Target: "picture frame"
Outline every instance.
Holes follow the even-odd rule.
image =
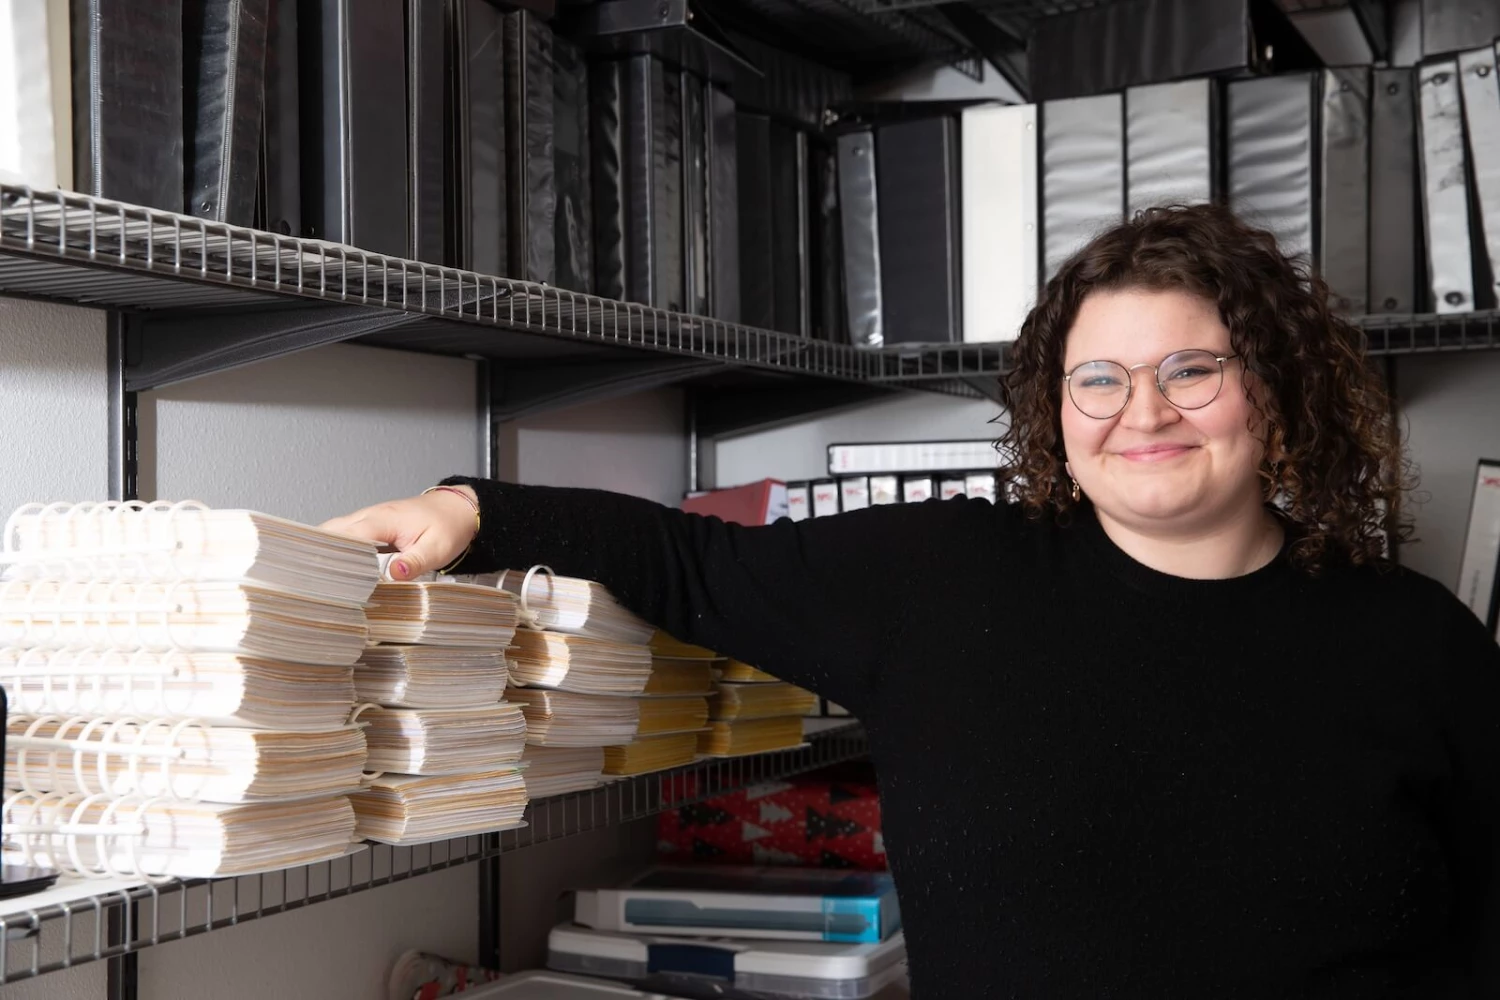
[[[1500,613],[1500,541],[1500,459],[1480,458],[1477,463],[1459,575],[1455,590],[1458,596],[1491,631],[1495,631]]]

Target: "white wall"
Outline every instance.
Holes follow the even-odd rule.
[[[108,494],[107,344],[104,313],[0,297],[0,450],[0,518],[26,502],[103,500]],[[97,963],[0,989],[3,1000],[98,1000],[105,991],[105,965]]]
[[[664,389],[548,413],[501,426],[497,433],[499,478],[539,485],[603,488],[648,498],[675,507],[686,492],[688,458],[684,401],[680,390]]]
[[[105,499],[108,489],[107,346],[104,313],[0,297],[0,435],[0,508],[6,516],[20,504],[36,501],[76,501]]]
[[[141,496],[145,499],[198,499],[212,506],[247,506],[312,524],[378,501],[411,495],[451,474],[475,474],[480,466],[475,363],[461,359],[337,344],[178,384],[140,396]]]
[[[804,480],[827,476],[827,448],[829,444],[926,440],[994,440],[1003,428],[990,422],[1002,412],[993,402],[915,391],[871,404],[842,411],[798,424],[722,439],[715,443],[713,461],[704,465],[714,475],[710,487],[728,487],[767,478]]]
[[[1396,387],[1408,436],[1410,455],[1418,466],[1425,502],[1414,508],[1417,542],[1401,547],[1400,562],[1432,576],[1451,589],[1456,587],[1477,462],[1481,458],[1500,458],[1500,353],[1474,353],[1407,357],[1397,361]]]

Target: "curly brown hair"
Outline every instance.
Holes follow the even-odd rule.
[[[1266,388],[1262,402],[1251,397],[1265,428],[1267,457],[1261,471],[1268,500],[1274,500],[1293,524],[1291,558],[1302,569],[1315,573],[1333,563],[1378,565],[1386,563],[1386,539],[1401,540],[1411,533],[1401,503],[1411,484],[1384,379],[1367,363],[1363,332],[1330,311],[1328,285],[1298,258],[1282,253],[1273,234],[1247,224],[1222,204],[1153,207],[1097,236],[1067,261],[1046,284],[1012,348],[1012,366],[1002,383],[1010,422],[999,443],[1005,491],[1035,517],[1065,515],[1074,505],[1067,479],[1060,416],[1065,341],[1084,299],[1095,290],[1180,289],[1216,303],[1237,355]]]

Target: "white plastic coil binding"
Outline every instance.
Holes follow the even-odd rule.
[[[207,776],[182,772],[176,765],[190,755],[180,740],[189,731],[203,732],[202,746],[206,754],[208,743],[206,728],[196,720],[68,717],[52,716],[12,716],[10,724],[25,724],[24,732],[7,736],[7,749],[15,748],[15,765],[7,767],[8,784],[39,798],[57,792],[118,797],[146,794],[144,763],[159,774],[160,790],[150,790],[160,800],[199,802]],[[113,759],[124,765],[118,772],[110,765]]]
[[[166,583],[125,580],[59,581],[12,578],[0,585],[0,641],[13,645],[57,648],[81,645],[184,650],[193,644],[183,631],[182,618],[192,619],[196,610],[195,581],[177,580]]]
[[[6,522],[0,557],[9,579],[47,579],[69,581],[89,581],[105,579],[168,580],[193,575],[185,528],[189,523],[198,527],[194,537],[200,546],[205,535],[201,520],[211,509],[197,500],[182,501],[27,504],[14,511]]]
[[[213,685],[198,678],[191,654],[180,650],[120,649],[95,646],[66,646],[59,648],[9,646],[0,648],[0,684],[5,688],[12,711],[28,715],[59,714],[153,716],[181,717],[192,714],[196,696]]]
[[[529,606],[528,599],[533,578],[539,573],[545,574],[548,580],[549,591],[555,588],[556,575],[551,568],[543,565],[533,565],[526,573],[519,589],[521,593],[514,595],[519,603],[518,623],[523,627],[538,631],[547,630],[547,625],[541,621],[540,613]]]
[[[35,794],[24,790],[7,797],[3,806],[5,836],[27,864],[55,868],[88,878],[132,878],[154,883],[172,881],[169,877],[147,874],[142,863],[141,848],[147,832],[146,817],[159,798],[131,797],[114,798],[99,794],[61,793]],[[129,864],[123,867],[115,863],[115,852],[122,841],[128,848]],[[102,811],[95,817],[90,813],[102,805]],[[88,844],[87,859],[82,845]]]
[[[349,717],[349,724],[358,725],[363,729],[370,723],[359,723],[360,716],[371,709],[380,710],[386,707],[374,702],[364,702],[357,705],[352,711]],[[364,771],[361,780],[363,784],[369,785],[384,775],[386,771]]]

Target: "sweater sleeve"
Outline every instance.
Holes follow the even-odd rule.
[[[640,617],[682,640],[716,650],[819,693],[868,718],[880,670],[901,634],[922,616],[922,595],[934,593],[941,552],[968,551],[994,515],[989,502],[958,500],[884,506],[837,516],[751,527],[684,512],[643,499],[595,490],[520,485],[454,476],[444,483],[473,486],[481,506],[481,532],[457,572],[490,572],[545,564],[558,574],[595,580]]]
[[[1455,904],[1454,944],[1474,986],[1473,996],[1500,997],[1500,646],[1468,608],[1446,591],[1443,596],[1448,607],[1445,649],[1447,736],[1451,765],[1448,809]]]

